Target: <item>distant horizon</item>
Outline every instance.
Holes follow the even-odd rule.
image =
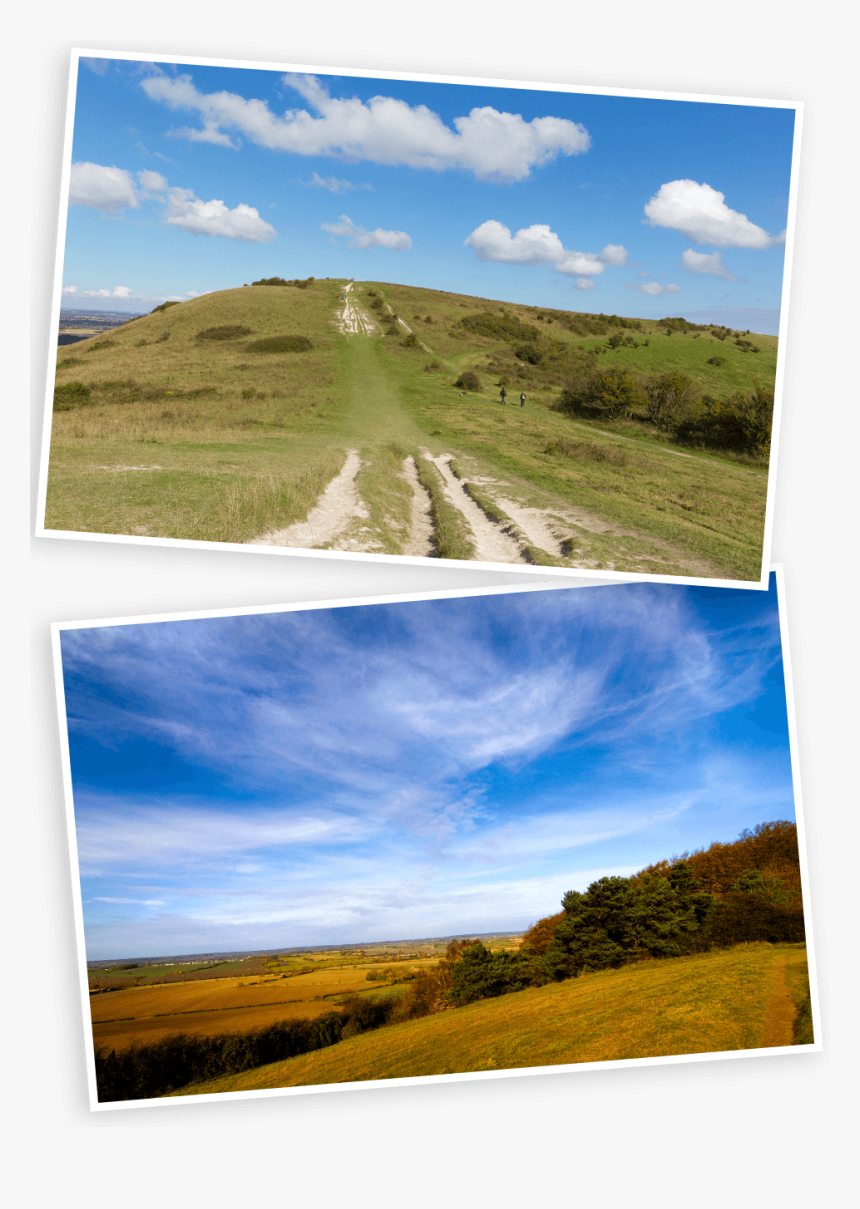
[[[773,575],[769,591],[654,584],[626,584],[546,591],[64,629],[60,632],[88,959],[110,961],[117,952],[150,956],[344,945],[392,937],[517,932],[560,909],[562,896],[606,876],[631,876],[651,863],[737,836],[762,822],[795,819],[776,594]]]
[[[663,318],[682,318],[694,323],[706,323],[778,337],[781,312],[779,308],[722,308],[716,307],[708,310],[683,312],[669,309],[665,315],[646,315],[633,313],[629,310],[621,315],[625,318],[655,320]],[[126,310],[118,306],[109,307],[96,305],[83,307],[61,306],[60,321],[65,314],[99,313],[109,315],[146,316],[153,309],[141,311]],[[564,307],[555,306],[545,308],[549,310],[566,310],[573,314],[604,315],[616,313],[568,306]],[[541,304],[523,302],[517,299],[490,298],[474,295],[464,295],[480,301],[507,302],[513,305],[537,306]],[[416,283],[394,282],[394,286],[409,285],[413,288],[425,288]],[[226,286],[222,289],[244,288],[239,286]],[[452,290],[441,292],[460,293]],[[759,323],[755,328],[751,323]],[[340,280],[336,277],[329,280]]]

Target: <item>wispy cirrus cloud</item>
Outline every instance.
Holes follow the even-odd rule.
[[[310,181],[299,180],[295,182],[306,187],[317,188],[323,188],[335,194],[359,190],[373,190],[373,186],[368,183],[364,183],[357,185],[347,179],[340,179],[334,176],[328,177],[322,177],[317,172],[313,172]]]

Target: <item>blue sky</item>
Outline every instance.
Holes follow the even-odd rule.
[[[88,959],[365,941],[518,929],[558,910],[562,894],[606,874],[628,875],[650,862],[736,835],[760,822],[794,817],[776,592],[639,584],[66,630],[61,638]]]
[[[124,60],[82,60],[79,66],[62,305],[145,312],[161,301],[242,285],[261,276],[338,277],[403,283],[549,307],[656,318],[675,313],[776,333],[781,293],[794,120],[794,109],[392,80]]]

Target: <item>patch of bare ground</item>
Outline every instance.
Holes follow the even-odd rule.
[[[306,520],[294,523],[287,528],[276,530],[254,538],[247,544],[303,548],[318,548],[331,545],[343,532],[355,517],[367,517],[367,510],[359,498],[355,485],[355,477],[361,466],[361,460],[356,450],[349,450],[340,473],[328,484],[317,503],[309,512]]]
[[[773,988],[766,1014],[760,1048],[792,1045],[794,1041],[794,1025],[797,1011],[786,981],[787,957],[774,967],[774,979]]]
[[[471,529],[474,539],[476,560],[499,563],[522,563],[526,561],[523,551],[519,543],[496,523],[490,520],[481,508],[466,494],[460,481],[453,473],[449,465],[452,455],[444,454],[434,457],[427,450],[421,450],[422,454],[436,465],[442,477],[447,499],[463,515]]]
[[[343,334],[357,334],[372,335],[379,330],[376,323],[358,307],[350,293],[353,283],[347,283],[344,292],[344,305],[337,318],[336,325]]]
[[[423,557],[431,557],[435,555],[434,530],[431,510],[432,504],[429,494],[419,482],[414,460],[411,456],[404,459],[402,477],[409,483],[413,493],[412,498],[409,535],[401,550],[404,555]]]
[[[666,574],[678,573],[671,568],[681,568],[681,573],[711,578],[720,576],[720,570],[714,564],[675,547],[669,542],[607,521],[589,510],[557,501],[542,509],[501,492],[517,490],[512,483],[472,474],[472,479],[515,523],[529,543],[564,561],[564,565],[572,568],[593,569],[597,561],[605,569],[615,570],[617,561],[621,563],[620,568],[637,574],[655,570],[653,564],[666,564]],[[640,553],[650,566],[639,565],[629,550],[612,562],[594,558],[583,539],[588,533],[615,538],[627,538],[641,544]],[[578,554],[568,555],[570,548],[578,549]]]

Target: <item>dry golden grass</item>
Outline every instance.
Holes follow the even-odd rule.
[[[324,1050],[188,1088],[174,1094],[194,1094],[383,1079],[675,1055],[724,1052],[758,1048],[765,1042],[765,1029],[773,994],[782,994],[786,972],[806,968],[805,945],[750,944],[698,956],[642,963],[508,995],[349,1039]],[[781,1043],[790,1045],[793,1037],[786,1035]]]

